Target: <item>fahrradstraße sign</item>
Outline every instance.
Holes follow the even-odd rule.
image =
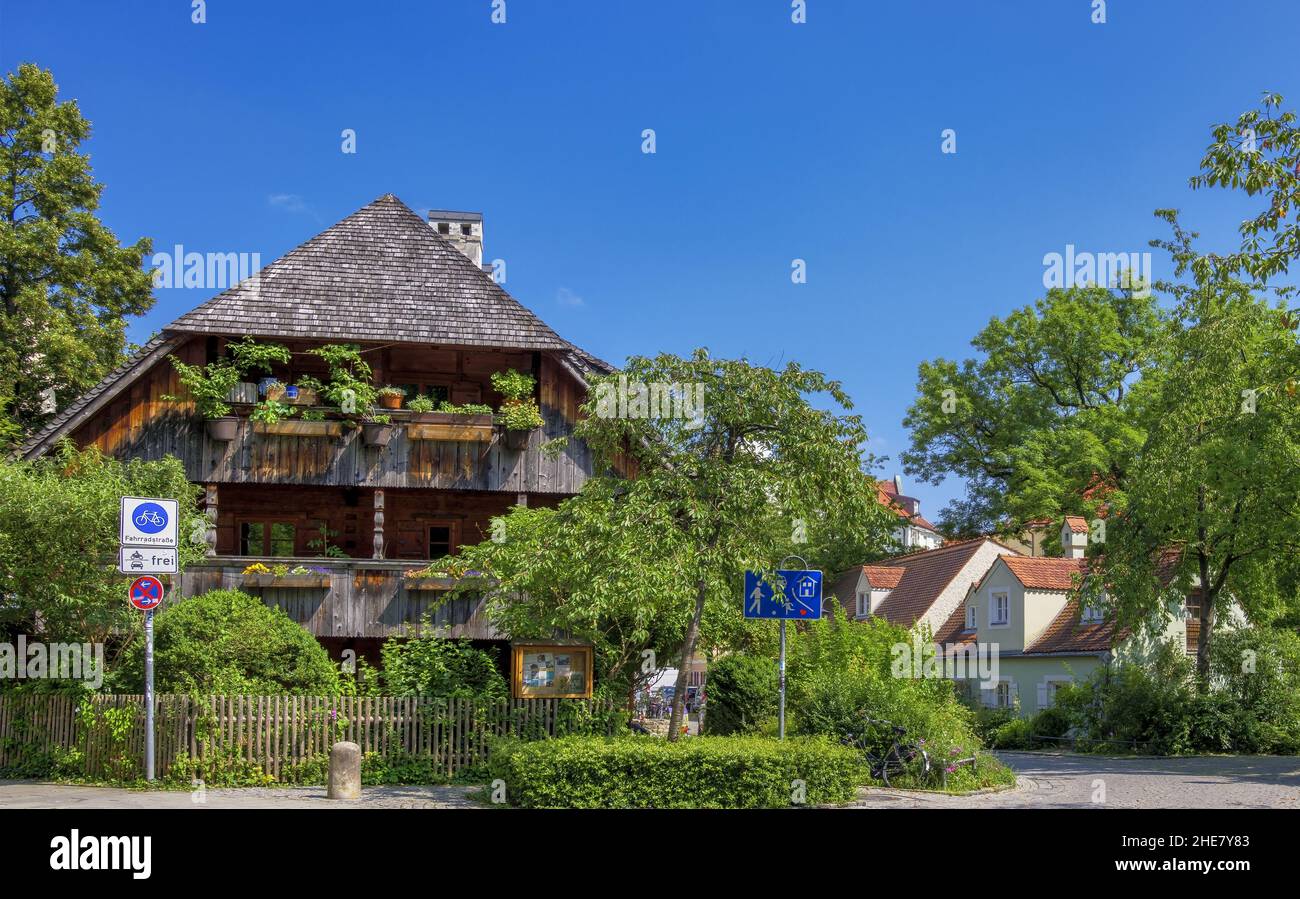
[[[120,517],[120,544],[134,547],[163,547],[174,548],[178,546],[178,527],[179,509],[177,500],[168,499],[132,497],[122,497]]]

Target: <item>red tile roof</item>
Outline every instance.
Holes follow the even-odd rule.
[[[1024,654],[1076,652],[1102,652],[1110,649],[1114,642],[1128,636],[1127,629],[1117,632],[1113,621],[1109,620],[1093,623],[1080,622],[1080,607],[1077,599],[1070,599],[1044,631],[1042,635],[1024,650]]]
[[[1086,519],[1079,516],[1067,516],[1064,521],[1069,527],[1072,533],[1087,533],[1089,529]]]
[[[1060,591],[1070,591],[1077,586],[1077,576],[1084,574],[1087,569],[1087,560],[1050,557],[1030,557],[1002,555],[1001,558],[1017,579],[1027,588],[1034,589]]]
[[[983,544],[986,538],[977,538],[933,549],[909,554],[876,564],[883,566],[904,568],[903,573],[897,585],[879,607],[876,614],[896,624],[910,626],[927,613],[941,592],[947,587]]]
[[[977,632],[973,630],[967,630],[965,625],[966,615],[966,602],[962,601],[934,635],[934,642],[941,646],[960,645],[973,642],[977,639]]]
[[[882,565],[864,565],[861,569],[866,575],[872,589],[889,590],[897,587],[904,573],[904,569],[900,567],[881,564]]]

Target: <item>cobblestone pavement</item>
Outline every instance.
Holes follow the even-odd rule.
[[[1017,787],[1008,791],[961,797],[879,790],[865,790],[853,808],[1187,808],[1300,808],[1300,757],[1111,758],[1049,753],[996,753],[1019,775]]]
[[[479,788],[467,786],[401,786],[367,787],[363,789],[363,798],[357,802],[327,800],[324,786],[222,789],[209,789],[200,794],[183,791],[143,790],[47,784],[31,781],[0,781],[0,809],[23,808],[137,808],[243,808],[247,809],[294,808],[340,809],[371,808],[483,808],[481,804],[469,798],[469,794]]]

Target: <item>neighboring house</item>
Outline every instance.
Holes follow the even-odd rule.
[[[186,570],[178,585],[183,596],[223,587],[244,588],[283,609],[334,651],[401,633],[435,606],[434,622],[446,636],[493,640],[498,636],[483,618],[481,601],[466,597],[442,605],[435,601],[444,582],[404,583],[403,573],[487,538],[490,519],[517,505],[553,506],[578,492],[591,473],[590,452],[576,439],[556,458],[541,452],[542,443],[571,435],[587,390],[587,375],[612,371],[610,366],[565,340],[500,287],[482,266],[482,216],[476,213],[430,213],[428,222],[390,194],[376,200],[264,267],[259,277],[226,290],[165,327],[133,357],[67,408],[21,449],[25,459],[39,458],[64,437],[122,459],[179,458],[192,482],[204,488],[209,559]],[[326,377],[324,361],[306,351],[330,343],[358,344],[373,369],[375,385],[391,384],[450,403],[500,405],[489,376],[511,368],[534,375],[544,426],[530,433],[521,449],[511,448],[498,424],[432,426],[416,423],[407,410],[390,412],[396,430],[387,446],[369,445],[339,420],[293,420],[277,431],[248,420],[258,385],[236,388],[234,439],[214,440],[188,403],[164,399],[184,392],[168,356],[199,364],[223,358],[228,342],[247,336],[284,344],[294,352],[290,365],[276,365],[272,376],[288,386],[305,376]],[[309,577],[267,584],[243,578],[243,568],[258,561],[323,568]]]
[[[937,548],[943,545],[944,539],[935,526],[921,515],[919,499],[902,494],[901,477],[896,475],[892,480],[878,480],[876,484],[878,502],[895,512],[901,520],[894,534],[895,539],[903,551],[925,550]]]
[[[836,580],[833,593],[850,617],[859,620],[875,616],[905,627],[921,623],[937,633],[965,597],[971,584],[978,580],[1000,554],[1015,552],[992,538],[976,538],[933,549],[901,555],[880,562],[856,567],[840,574]]]
[[[1086,679],[1096,668],[1127,658],[1140,658],[1159,641],[1174,639],[1195,652],[1180,605],[1171,619],[1159,621],[1140,633],[1118,629],[1098,608],[1080,608],[1078,588],[1088,573],[1088,563],[1084,556],[1088,537],[1087,522],[1072,516],[1063,522],[1060,535],[1065,556],[1052,558],[1003,555],[997,557],[936,634],[935,642],[945,648],[979,644],[998,644],[999,683],[987,689],[966,680],[968,695],[977,695],[985,706],[1018,707],[1027,716],[1052,705],[1055,691],[1068,682]]]

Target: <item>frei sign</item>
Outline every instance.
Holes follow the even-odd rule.
[[[121,497],[119,572],[130,574],[153,573],[174,573],[178,572],[177,561],[179,505],[177,500],[134,497]]]

